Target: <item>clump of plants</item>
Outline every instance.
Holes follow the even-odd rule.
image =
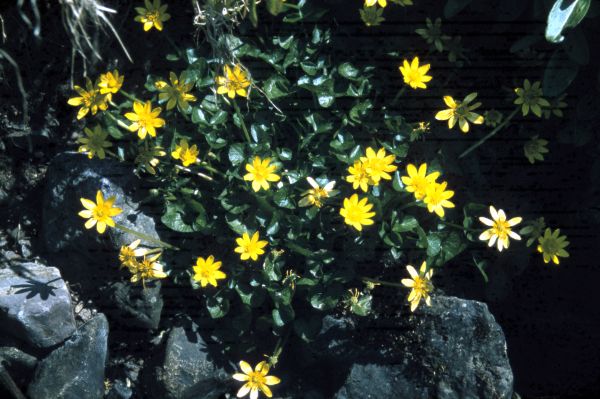
[[[114,221],[120,215],[119,198],[105,198],[101,190],[81,199],[82,209],[72,210],[86,220],[84,226],[102,234],[109,228],[122,229],[140,237],[115,255],[115,269],[121,265],[133,284],[165,279],[197,293],[198,306],[218,322],[226,335],[240,341],[251,341],[255,331],[270,331],[274,337],[274,351],[254,368],[244,361],[233,378],[244,383],[237,395],[256,398],[259,391],[270,397],[271,387],[281,381],[268,373],[277,363],[290,333],[310,342],[319,332],[324,315],[342,308],[362,317],[371,313],[373,290],[382,285],[396,286],[413,312],[434,301],[435,272],[465,250],[484,245],[503,251],[523,237],[541,253],[544,262],[559,264],[560,258],[568,257],[566,236],[546,226],[542,219],[528,221],[494,204],[459,203],[454,193],[464,189],[445,174],[443,158],[420,159],[411,149],[434,125],[454,135],[490,126],[494,130],[463,153],[464,157],[509,124],[517,114],[541,117],[554,111],[537,82],[526,81],[514,91],[514,111],[505,116],[477,101],[477,93],[430,93],[440,97],[438,112],[413,121],[379,103],[383,84],[376,68],[334,56],[331,30],[318,21],[325,11],[302,0],[298,2],[266,1],[269,13],[289,24],[312,20],[311,28],[295,25],[295,31],[263,37],[236,36],[234,26],[247,18],[258,24],[255,2],[208,1],[198,7],[197,21],[206,31],[224,33],[213,39],[209,52],[190,48],[161,56],[172,62],[169,76],[147,75],[144,87],[128,86],[128,78],[114,69],[73,88],[78,93],[67,101],[86,124],[77,150],[91,158],[113,158],[128,164],[151,188],[152,199],[162,207],[161,223],[188,238],[183,242],[164,242],[149,238]],[[404,85],[399,97],[407,97],[442,76],[424,55],[404,53],[393,68]],[[170,17],[167,6],[158,0],[146,0],[135,8],[141,33],[165,36]],[[451,49],[449,37],[441,34],[439,21],[429,21],[417,34],[438,51]],[[163,253],[185,247],[195,253],[187,268],[174,268],[162,260]],[[402,281],[385,281],[378,266],[385,257],[407,272]],[[536,137],[523,150],[530,161],[543,160],[544,142]],[[210,15],[220,15],[218,24],[228,23],[223,10],[229,10],[230,25],[215,27]],[[376,2],[367,0],[361,13],[369,12]],[[223,340],[223,351],[228,350],[229,341]],[[394,1],[406,7],[411,1]],[[479,259],[475,263],[486,276]],[[257,359],[263,354],[247,353]]]

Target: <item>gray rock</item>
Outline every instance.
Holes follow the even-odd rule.
[[[116,282],[109,284],[104,292],[115,304],[118,310],[114,315],[124,323],[129,326],[134,326],[151,329],[156,329],[159,325],[163,304],[163,300],[160,294],[161,285],[160,281],[155,281],[147,284],[145,289],[139,285],[134,285],[129,282]]]
[[[139,202],[133,198],[140,187],[140,182],[134,174],[130,165],[110,159],[89,159],[82,154],[68,152],[57,155],[49,165],[43,206],[42,237],[46,247],[51,252],[58,252],[67,250],[89,254],[90,250],[97,250],[108,243],[109,248],[117,250],[123,245],[128,245],[138,237],[109,227],[102,236],[93,229],[88,230],[84,228],[85,219],[78,216],[78,212],[84,209],[79,198],[87,198],[95,201],[96,192],[101,189],[105,198],[115,196],[116,200],[115,205],[124,211],[114,218],[115,222],[155,238],[159,239],[153,218],[139,211]]]
[[[127,386],[125,382],[121,380],[116,380],[111,387],[107,394],[105,399],[128,399],[134,394],[131,388]]]
[[[432,308],[421,305],[414,314],[387,321],[385,328],[368,332],[367,342],[361,343],[363,350],[361,356],[355,358],[344,384],[335,395],[336,399],[373,398],[438,398],[442,399],[511,398],[513,391],[513,376],[507,356],[504,334],[485,304],[452,297],[434,296]],[[355,346],[353,352],[358,353]]]
[[[195,398],[216,399],[229,390],[230,377],[223,370],[216,367],[209,354],[208,346],[197,331],[197,326],[191,323],[185,327],[176,327],[172,329],[166,343],[164,358],[161,367],[157,368],[156,373],[157,380],[162,389],[152,393],[155,398],[167,398],[172,399]]]
[[[107,320],[103,314],[98,314],[89,322],[84,325],[68,340],[63,345],[52,352],[40,362],[35,372],[33,380],[28,389],[28,394],[31,399],[99,399],[104,397],[104,380],[109,328]]]
[[[97,190],[101,189],[106,197],[116,196],[115,206],[124,209],[122,213],[114,218],[115,222],[154,238],[159,238],[152,217],[140,211],[136,195],[144,197],[139,180],[133,173],[131,166],[112,160],[88,159],[85,155],[74,153],[62,153],[53,159],[48,169],[44,200],[41,235],[44,243],[53,260],[69,280],[77,281],[90,296],[98,296],[97,304],[110,312],[110,317],[125,320],[130,325],[146,328],[157,328],[163,304],[160,294],[160,284],[156,284],[140,294],[141,288],[131,287],[129,283],[106,283],[119,279],[118,256],[118,251],[122,245],[128,245],[138,238],[130,234],[110,227],[102,236],[94,229],[84,229],[85,220],[77,214],[83,208],[79,198],[86,198],[94,200]]]
[[[58,269],[31,262],[27,263],[10,262],[7,268],[0,270],[0,333],[11,335],[36,348],[46,348],[59,344],[70,336],[76,329],[69,292]]]
[[[38,361],[36,357],[26,353],[14,347],[0,347],[0,363],[3,365],[17,385],[22,388],[26,386],[32,376]]]

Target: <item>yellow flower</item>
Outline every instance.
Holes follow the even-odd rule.
[[[371,217],[375,216],[375,212],[370,212],[373,206],[372,204],[368,203],[368,199],[364,198],[359,201],[359,198],[357,194],[353,194],[350,198],[345,198],[343,202],[343,208],[340,209],[340,215],[345,218],[345,223],[352,226],[358,231],[362,231],[362,226],[371,225],[374,223]]]
[[[241,260],[246,260],[251,259],[255,262],[258,258],[258,256],[264,254],[265,251],[262,249],[269,243],[263,240],[259,240],[259,233],[258,231],[253,234],[251,239],[248,233],[244,233],[242,237],[236,238],[236,242],[238,246],[233,250],[240,255]]]
[[[306,207],[312,205],[319,208],[323,205],[323,201],[331,196],[335,195],[337,191],[333,189],[335,185],[335,181],[328,182],[324,187],[320,187],[318,183],[311,177],[307,177],[307,182],[311,185],[312,189],[307,190],[302,194],[303,198],[299,201],[298,205],[301,207]]]
[[[275,182],[280,180],[280,176],[272,172],[276,170],[276,165],[270,165],[270,158],[266,158],[262,161],[260,157],[256,156],[251,164],[246,164],[245,168],[248,173],[242,178],[246,181],[251,181],[253,190],[257,192],[261,189],[268,190],[270,186],[268,182]]]
[[[208,283],[212,285],[217,288],[217,280],[226,278],[226,274],[219,270],[223,263],[219,261],[215,262],[215,257],[211,255],[206,259],[199,257],[197,258],[196,265],[193,266],[194,275],[193,276],[194,281],[200,282],[201,286],[206,287]]]
[[[170,72],[169,77],[171,85],[163,81],[156,82],[155,85],[159,90],[161,92],[158,97],[160,101],[167,101],[166,109],[169,110],[173,109],[177,105],[183,112],[189,108],[189,102],[193,102],[196,101],[196,97],[188,92],[193,88],[194,84],[193,82],[186,83],[185,80],[184,73],[180,73],[179,79],[175,73]]]
[[[370,179],[366,169],[366,165],[361,161],[359,160],[354,162],[354,164],[347,169],[350,175],[346,177],[346,181],[352,184],[355,190],[360,187],[364,192],[367,192]]]
[[[166,278],[167,274],[163,270],[163,265],[157,261],[161,255],[161,253],[148,257],[146,255],[141,262],[136,260],[127,267],[132,274],[130,282],[135,283],[141,280],[145,289],[145,283],[146,279],[159,279]]]
[[[147,172],[151,174],[156,174],[156,169],[155,169],[160,162],[158,158],[166,155],[166,153],[161,146],[157,146],[152,148],[145,148],[147,147],[140,148],[140,153],[135,157],[135,162],[139,168],[143,168]]]
[[[99,90],[94,86],[89,78],[86,78],[86,88],[84,89],[79,86],[75,85],[74,90],[81,96],[77,97],[73,97],[68,100],[68,104],[72,106],[80,106],[77,116],[77,119],[81,119],[91,111],[91,115],[95,115],[99,109],[102,111],[106,110],[108,106],[107,102],[106,95],[101,94]]]
[[[514,90],[517,96],[514,102],[517,105],[521,105],[522,115],[527,116],[530,110],[538,117],[542,117],[542,107],[550,107],[551,105],[547,100],[542,97],[543,93],[541,87],[541,82],[537,81],[531,84],[528,79],[525,79],[523,88],[517,88]]]
[[[425,83],[430,82],[433,77],[426,75],[430,68],[430,64],[419,66],[419,58],[415,56],[410,64],[406,58],[403,62],[403,66],[400,66],[399,69],[403,76],[405,83],[410,85],[414,90],[419,88],[426,89]]]
[[[225,65],[224,70],[224,76],[216,76],[216,82],[218,86],[217,91],[218,94],[227,94],[230,99],[235,98],[236,94],[243,97],[247,97],[247,93],[246,89],[250,84],[247,74],[239,65],[234,65],[233,71],[229,65]]]
[[[125,114],[126,118],[133,122],[129,127],[129,130],[137,133],[140,139],[144,139],[148,133],[151,137],[156,137],[156,129],[165,126],[165,120],[159,117],[161,111],[161,107],[152,108],[150,100],[145,103],[145,104],[135,101],[133,105],[133,111]]]
[[[539,244],[537,248],[538,252],[542,253],[544,262],[548,264],[550,260],[557,265],[559,264],[559,257],[569,257],[569,253],[565,249],[569,244],[566,236],[560,236],[560,229],[556,229],[553,233],[550,228],[546,228],[543,236],[539,237]]]
[[[166,13],[167,5],[161,5],[160,0],[154,0],[151,4],[150,0],[144,0],[145,7],[135,7],[136,12],[140,15],[134,17],[135,21],[143,23],[143,27],[144,31],[149,31],[153,27],[162,32],[164,22],[170,19],[170,15]]]
[[[272,393],[268,385],[275,385],[280,383],[280,379],[274,376],[267,375],[270,369],[269,365],[266,361],[262,361],[256,365],[254,371],[248,363],[244,361],[240,361],[239,363],[242,373],[236,373],[232,376],[235,380],[245,382],[245,384],[241,387],[237,393],[238,398],[242,397],[250,393],[250,399],[257,399],[259,390],[266,396],[270,398],[272,397]]]
[[[418,171],[415,165],[411,164],[407,165],[407,172],[408,176],[402,176],[401,179],[405,186],[406,191],[414,193],[415,199],[418,200],[422,200],[425,196],[428,188],[435,183],[441,172],[433,172],[427,175],[427,164],[424,163],[419,166]]]
[[[108,133],[103,130],[101,126],[96,125],[93,130],[86,127],[84,131],[87,137],[82,137],[77,139],[77,142],[82,145],[78,148],[78,152],[87,154],[88,158],[92,159],[95,154],[100,159],[105,159],[105,149],[110,147],[113,145],[107,139]]]
[[[515,232],[511,229],[522,221],[522,217],[515,217],[509,220],[508,221],[505,212],[501,209],[497,210],[491,205],[489,209],[492,220],[484,217],[479,217],[479,220],[484,224],[491,227],[491,228],[484,231],[479,237],[480,240],[487,241],[489,240],[488,244],[491,248],[497,240],[497,247],[500,252],[505,248],[509,248],[509,237],[519,241],[522,238]]]
[[[367,173],[374,185],[378,185],[381,179],[391,180],[391,176],[387,172],[394,172],[398,167],[392,164],[395,160],[395,155],[386,155],[385,148],[381,148],[376,152],[369,146],[366,151],[366,156],[359,158],[365,167]]]
[[[175,159],[181,160],[183,166],[188,166],[197,162],[197,159],[199,152],[195,144],[189,147],[188,143],[186,139],[181,139],[179,143],[176,147],[175,151],[171,152],[171,156]]]
[[[139,238],[127,246],[121,246],[119,254],[119,258],[122,267],[130,267],[137,262],[136,258],[144,256],[148,253],[148,249],[144,248],[138,248],[141,241]]]
[[[407,299],[411,306],[410,310],[414,313],[420,302],[421,298],[424,298],[427,306],[431,306],[431,300],[429,293],[433,290],[433,286],[430,280],[431,280],[433,273],[433,269],[428,270],[425,260],[422,264],[418,274],[414,267],[410,265],[406,267],[411,277],[410,279],[402,279],[401,281],[403,285],[412,289]]]
[[[100,75],[99,82],[97,85],[101,94],[107,94],[107,101],[110,101],[112,98],[112,94],[116,94],[121,88],[124,80],[124,76],[118,74],[120,73],[116,69],[112,72],[108,72]]]
[[[482,105],[478,102],[472,105],[468,105],[477,97],[477,93],[469,93],[462,102],[455,100],[450,96],[443,96],[444,101],[449,108],[438,112],[434,117],[438,120],[448,120],[448,128],[452,129],[458,120],[459,127],[463,133],[467,133],[469,130],[469,122],[476,124],[482,124],[484,120],[483,116],[471,111]]]
[[[454,191],[450,190],[446,191],[447,182],[437,183],[433,182],[427,187],[424,199],[424,203],[428,205],[427,206],[429,213],[434,212],[440,217],[444,217],[445,213],[444,208],[454,208],[455,206],[452,202],[448,200],[454,196]]]
[[[365,6],[367,7],[371,7],[375,5],[376,3],[380,5],[379,6],[383,8],[387,6],[387,0],[365,0]]]
[[[111,218],[122,213],[122,209],[113,206],[116,199],[114,196],[105,200],[102,192],[98,189],[96,196],[96,203],[88,199],[80,198],[81,203],[86,209],[79,212],[79,216],[88,219],[85,224],[85,228],[89,229],[96,225],[97,230],[100,234],[104,233],[106,226],[115,227],[115,223]]]

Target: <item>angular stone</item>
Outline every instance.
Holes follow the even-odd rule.
[[[24,388],[31,378],[33,374],[38,361],[36,357],[26,353],[14,347],[6,347],[2,346],[0,349],[0,363],[2,363],[11,377],[19,387]]]
[[[155,238],[158,238],[153,218],[139,210],[139,201],[143,198],[138,198],[141,181],[134,175],[131,165],[110,159],[89,159],[83,154],[67,152],[56,156],[48,166],[46,188],[44,195],[42,237],[46,247],[50,252],[71,251],[87,253],[109,245],[113,249],[117,250],[123,245],[127,245],[138,238],[128,233],[110,227],[102,236],[94,229],[87,230],[84,226],[85,220],[77,214],[83,208],[79,198],[87,198],[95,201],[96,192],[101,189],[105,198],[115,196],[116,200],[115,205],[124,211],[114,218],[115,222]]]
[[[511,398],[513,391],[513,376],[507,356],[504,334],[484,303],[436,295],[432,300],[432,307],[421,305],[415,313],[389,320],[383,328],[379,327],[379,331],[365,332],[369,338],[361,344],[362,354],[355,358],[344,384],[335,395],[336,399],[373,398],[438,398],[442,399],[459,398]]]
[[[208,345],[197,331],[197,326],[191,323],[183,327],[174,327],[171,331],[167,340],[164,357],[161,367],[157,368],[156,373],[157,381],[162,389],[153,392],[155,398],[167,398],[171,399],[194,398],[216,399],[229,390],[228,384],[230,380],[229,376],[221,369],[217,368],[210,358]]]
[[[11,261],[7,268],[0,269],[0,333],[11,335],[36,348],[47,348],[58,344],[65,340],[74,332],[76,327],[69,292],[58,269],[31,262],[22,263]]]
[[[107,358],[107,351],[109,326],[104,314],[98,314],[94,318],[84,325],[68,340],[61,347],[57,348],[38,364],[33,380],[28,389],[28,394],[31,399],[46,399],[51,398],[62,399],[101,399],[104,395],[104,386],[105,366]]]
[[[154,281],[151,283],[147,283],[146,288],[129,282],[118,282],[110,283],[103,292],[106,296],[111,298],[118,310],[114,315],[117,318],[126,326],[132,326],[150,329],[156,329],[159,325],[163,304],[163,300],[160,294],[161,285],[161,281]]]

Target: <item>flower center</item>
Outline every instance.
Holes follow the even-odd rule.
[[[506,221],[495,221],[494,226],[494,234],[498,236],[501,239],[505,239],[508,235],[508,234],[511,230],[511,229],[509,225]]]
[[[542,244],[542,249],[544,253],[550,254],[554,254],[558,252],[559,251],[559,247],[557,242],[555,241],[557,240],[550,239],[546,239]]]
[[[265,377],[259,372],[253,372],[248,375],[249,377],[249,383],[252,385],[256,386],[263,385],[265,382]]]
[[[159,12],[157,11],[149,11],[146,13],[146,17],[150,22],[155,23],[159,20],[160,16]]]

